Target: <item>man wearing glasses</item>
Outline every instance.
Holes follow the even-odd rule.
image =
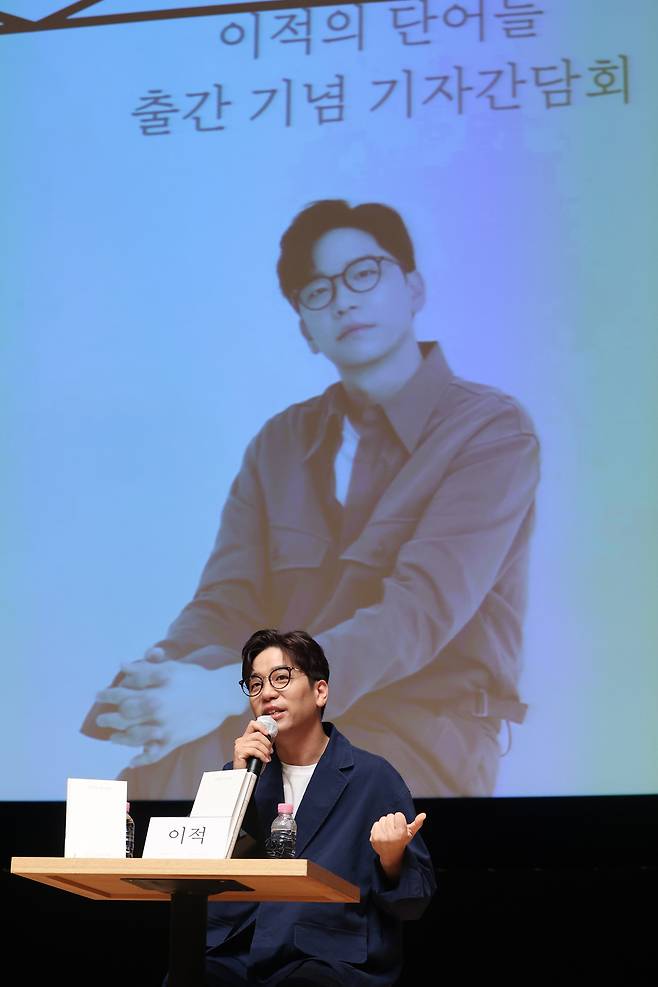
[[[388,757],[418,795],[485,795],[493,792],[500,753],[498,737],[502,722],[522,722],[525,710],[518,693],[528,554],[538,476],[538,445],[531,421],[516,401],[492,388],[454,377],[437,343],[418,343],[413,319],[424,303],[425,291],[409,234],[398,212],[382,204],[351,205],[341,200],[322,200],[301,211],[283,236],[277,270],[281,289],[292,306],[309,348],[331,360],[341,379],[322,394],[274,416],[251,442],[225,504],[218,536],[196,594],[144,660],[124,666],[110,689],[101,690],[82,730],[142,749],[126,772],[133,798],[189,798],[200,776],[230,750],[242,712],[233,698],[241,644],[254,626],[307,627],[330,657],[334,670],[331,719],[355,744]]]
[[[228,904],[210,901],[206,965],[208,984],[282,984],[298,987],[379,987],[400,982],[402,920],[421,918],[434,893],[435,880],[428,850],[419,832],[426,814],[417,814],[407,785],[389,763],[353,746],[331,723],[321,722],[329,693],[329,665],[321,646],[304,631],[279,632],[273,628],[255,632],[242,648],[242,689],[249,698],[253,718],[234,743],[232,768],[245,768],[253,756],[265,763],[243,826],[261,845],[277,812],[278,802],[290,802],[297,825],[296,855],[316,862],[361,888],[359,904],[285,902]],[[257,716],[272,716],[279,729],[273,744]]]

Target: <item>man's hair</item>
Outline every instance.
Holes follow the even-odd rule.
[[[269,647],[279,648],[286,657],[306,674],[310,681],[329,680],[330,671],[327,659],[321,646],[306,631],[296,630],[282,633],[276,629],[261,629],[252,634],[242,649],[242,678],[247,681],[252,671],[255,658]],[[324,708],[320,710],[322,718]]]
[[[316,242],[324,235],[334,229],[350,228],[360,230],[371,235],[381,247],[395,258],[407,274],[414,271],[416,267],[413,243],[402,218],[392,207],[379,203],[366,203],[351,207],[346,200],[328,199],[313,202],[296,216],[281,238],[277,272],[282,293],[296,307],[296,291],[305,285],[313,276],[312,250]]]

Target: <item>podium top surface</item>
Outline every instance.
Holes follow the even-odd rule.
[[[304,859],[185,859],[14,857],[11,862],[12,874],[89,898],[99,900],[163,901],[169,899],[173,891],[183,889],[207,893],[209,900],[238,901],[263,901],[358,902],[361,896],[359,888],[311,861]]]

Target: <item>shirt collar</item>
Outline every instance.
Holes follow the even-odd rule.
[[[409,454],[415,449],[423,433],[428,420],[437,405],[452,374],[438,342],[419,342],[423,359],[421,365],[402,388],[379,406],[385,415],[390,425]],[[330,428],[342,428],[342,418],[346,414],[347,398],[343,385],[338,383],[328,388],[312,430],[309,446],[304,459],[310,458],[322,445]]]
[[[307,461],[318,451],[325,441],[329,432],[333,430],[338,436],[342,429],[342,420],[345,413],[345,393],[342,384],[337,383],[332,385],[323,393],[317,413],[308,424],[308,448],[302,460]]]
[[[405,385],[381,406],[392,428],[409,453],[416,448],[424,432],[427,422],[435,408],[447,384],[453,375],[437,342],[419,342],[423,359],[421,365]]]

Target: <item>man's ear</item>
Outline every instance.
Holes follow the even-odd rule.
[[[425,285],[422,275],[417,271],[412,271],[406,275],[407,283],[410,289],[411,295],[412,312],[415,316],[424,306],[426,296]]]
[[[320,352],[319,348],[315,342],[312,338],[306,325],[303,319],[304,318],[300,318],[299,323],[300,330],[308,345],[312,353],[316,354]]]
[[[319,708],[326,706],[328,699],[328,684],[326,680],[320,680],[315,682],[316,702]]]

